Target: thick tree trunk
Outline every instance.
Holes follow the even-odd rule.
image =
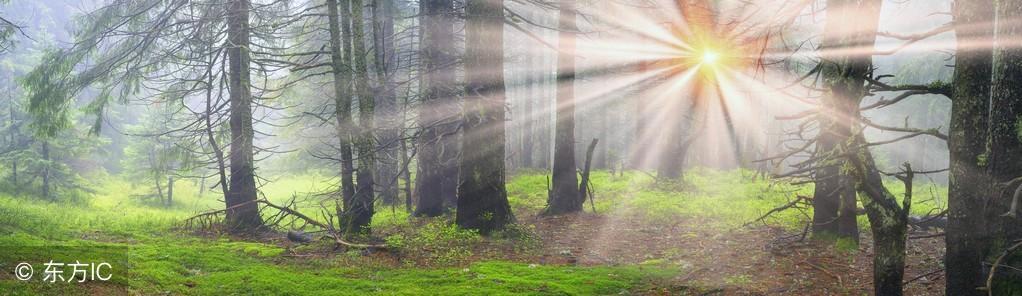
[[[996,11],[997,26],[995,35],[997,39],[993,52],[993,63],[988,136],[987,171],[993,184],[1000,185],[1022,176],[1022,106],[1022,48],[1017,44],[1022,37],[1022,23],[1017,22],[1022,16],[1022,0],[1002,0],[997,2]],[[1015,188],[1002,188],[1005,190],[990,190],[986,213],[990,236],[986,241],[990,243],[986,260],[998,256],[1009,246],[1022,237],[1022,219],[1003,215],[1009,210]],[[993,280],[992,295],[1022,295],[1022,273],[1001,267]],[[1008,266],[1017,266],[1022,263],[1022,254],[1016,252],[1003,258],[1001,264]],[[1000,189],[1005,186],[993,186]]]
[[[375,154],[374,121],[374,103],[372,94],[369,88],[366,48],[364,35],[363,0],[350,0],[350,12],[345,15],[349,17],[352,34],[348,38],[352,45],[351,57],[354,73],[354,95],[358,98],[359,114],[359,123],[356,144],[358,155],[358,167],[356,173],[356,187],[352,201],[345,210],[345,215],[341,218],[344,232],[349,234],[358,233],[368,233],[374,210],[375,194],[374,190]]]
[[[393,75],[396,69],[396,56],[394,40],[394,17],[395,9],[393,0],[373,0],[373,8],[372,12],[375,67],[378,84],[375,93],[375,98],[377,110],[377,123],[379,127],[380,145],[377,157],[378,166],[377,181],[381,201],[387,205],[396,205],[398,201],[398,191],[397,181],[399,177],[398,165],[400,158],[398,154],[402,139],[399,131],[401,117],[399,112],[396,91],[396,85]]]
[[[416,189],[418,200],[414,215],[435,217],[443,214],[446,205],[455,204],[456,197],[457,167],[453,159],[457,149],[454,146],[457,130],[455,118],[459,112],[456,103],[454,60],[455,56],[454,24],[455,16],[452,0],[422,0],[420,4],[422,42],[420,59],[422,76],[421,81],[423,93],[419,109],[419,126],[423,130],[418,140],[418,169]]]
[[[821,61],[820,69],[827,92],[823,97],[822,112],[819,118],[820,130],[816,145],[817,157],[823,157],[815,174],[813,234],[818,237],[833,236],[858,242],[859,238],[855,212],[856,208],[856,197],[852,179],[849,175],[845,158],[836,156],[853,142],[851,134],[859,114],[859,103],[865,94],[864,81],[872,65],[872,55],[854,53],[850,54],[834,54]],[[827,16],[821,50],[857,48],[874,48],[881,1],[877,0],[828,0],[827,5]]]
[[[547,215],[554,215],[580,211],[584,202],[583,195],[579,192],[575,151],[575,106],[574,98],[575,76],[575,43],[577,27],[576,23],[575,0],[570,0],[560,0],[559,50],[558,59],[556,124],[552,178],[552,189],[549,194],[547,207],[543,213]]]
[[[508,200],[505,185],[505,100],[503,74],[503,0],[469,0],[466,4],[466,49],[465,60],[466,74],[464,130],[461,169],[456,223],[463,228],[479,230],[483,234],[502,229],[514,220]]]
[[[959,45],[955,57],[955,68],[953,80],[952,107],[948,146],[950,155],[950,164],[948,198],[948,223],[946,231],[946,253],[945,257],[946,277],[946,295],[981,295],[986,294],[976,288],[985,285],[982,262],[987,241],[983,208],[985,204],[984,196],[989,189],[985,171],[980,159],[985,153],[986,149],[990,86],[992,66],[992,50],[981,48],[968,48],[966,44],[976,42],[987,42],[993,34],[993,27],[988,25],[972,26],[968,24],[984,23],[994,19],[994,6],[978,1],[955,1],[953,8],[954,22],[959,25],[955,33]]]
[[[336,213],[338,217],[344,216],[344,210],[352,201],[355,192],[353,172],[354,170],[351,131],[354,126],[351,114],[352,97],[351,92],[351,73],[347,66],[347,62],[345,54],[350,55],[351,49],[350,42],[345,43],[342,37],[342,29],[345,36],[350,35],[350,26],[346,25],[342,26],[339,12],[342,8],[337,0],[326,0],[326,6],[328,14],[331,54],[331,64],[332,68],[336,126],[339,142],[341,165],[341,203],[337,204]],[[350,22],[349,18],[344,18],[344,23]]]
[[[230,101],[230,132],[231,136],[230,153],[230,191],[226,199],[227,215],[227,223],[232,231],[251,231],[263,226],[256,201],[257,193],[255,178],[252,113],[252,97],[250,88],[249,15],[251,9],[250,0],[232,0],[228,9],[228,46]]]

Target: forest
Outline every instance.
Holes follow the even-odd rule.
[[[1022,295],[1022,12],[1020,0],[0,0],[0,295],[1018,295]]]

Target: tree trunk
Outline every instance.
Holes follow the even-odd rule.
[[[232,0],[230,4],[228,15],[228,46],[227,51],[229,63],[230,111],[230,132],[231,136],[230,153],[230,191],[226,199],[227,215],[226,221],[231,231],[241,232],[255,230],[263,226],[257,203],[257,192],[255,177],[252,114],[252,97],[250,88],[249,13],[251,6],[249,0]]]
[[[174,177],[169,175],[168,180],[167,188],[166,205],[167,207],[171,207],[173,204],[173,195]]]
[[[353,67],[354,73],[354,96],[358,98],[359,106],[359,120],[357,139],[355,144],[358,151],[358,168],[356,172],[356,188],[351,201],[345,209],[345,214],[341,218],[343,231],[348,234],[361,233],[368,233],[374,209],[375,196],[374,191],[375,152],[374,129],[374,102],[368,86],[369,80],[366,59],[366,50],[364,36],[363,0],[350,0],[345,15],[349,21],[344,24],[350,25],[352,34],[344,38],[353,45],[348,60]]]
[[[443,214],[447,200],[456,197],[456,193],[449,188],[456,188],[457,170],[451,160],[455,149],[451,144],[456,136],[455,117],[458,113],[455,98],[456,94],[454,87],[456,80],[453,64],[455,60],[454,22],[455,18],[453,2],[449,0],[422,0],[420,4],[422,42],[421,44],[422,100],[419,107],[419,126],[423,130],[418,140],[418,169],[416,190],[418,198],[415,215],[435,217]]]
[[[380,141],[379,153],[377,157],[378,166],[377,177],[381,201],[387,205],[396,205],[398,201],[398,191],[397,180],[399,180],[398,163],[400,159],[398,155],[401,139],[399,127],[401,118],[398,109],[396,86],[393,75],[396,69],[396,57],[394,39],[394,5],[393,0],[373,0],[372,18],[373,22],[374,58],[378,84],[375,93],[375,99],[378,113],[376,119],[379,127]]]
[[[15,110],[15,103],[12,97],[8,97],[11,98],[9,107],[10,117],[10,147],[11,151],[17,150],[18,142],[18,129],[16,125],[17,120]],[[18,159],[12,159],[11,164],[11,184],[13,187],[15,197],[18,195],[19,188],[18,179]]]
[[[352,97],[351,92],[351,72],[347,69],[348,60],[351,50],[351,44],[342,39],[342,29],[344,37],[351,35],[350,26],[345,24],[351,21],[349,17],[344,18],[345,25],[342,27],[339,11],[343,9],[337,0],[326,0],[328,13],[331,55],[331,61],[333,80],[336,126],[339,142],[341,165],[341,203],[337,205],[336,211],[337,217],[343,217],[345,208],[352,202],[355,190],[353,173],[354,171],[351,130],[354,126],[351,116]]]
[[[884,186],[882,177],[875,166],[873,158],[868,148],[861,148],[857,151],[852,151],[850,162],[851,170],[855,180],[855,187],[864,197],[863,204],[870,223],[874,241],[873,279],[875,295],[896,296],[902,295],[905,257],[905,250],[908,215],[911,203],[911,166],[907,165],[905,170],[909,172],[906,181],[906,195],[900,208],[894,195],[889,192]],[[867,143],[862,135],[858,133],[855,137],[854,147],[862,147]]]
[[[45,140],[42,143],[42,154],[43,158],[46,162],[43,171],[43,179],[42,194],[45,199],[52,199],[50,191],[50,170],[51,162],[50,155],[49,142]]]
[[[466,51],[464,60],[466,69],[464,132],[462,147],[466,147],[462,154],[459,193],[456,223],[463,228],[479,230],[483,234],[502,229],[514,220],[507,197],[505,185],[505,100],[503,74],[503,0],[469,0],[466,4]]]
[[[552,174],[552,189],[549,194],[547,207],[544,212],[545,215],[555,215],[581,211],[584,200],[579,192],[575,151],[575,106],[574,98],[575,76],[575,41],[577,29],[574,0],[561,0],[560,5],[559,45],[558,64],[554,154]]]
[[[157,197],[158,197],[160,203],[166,205],[164,193],[163,195],[162,181],[159,175],[157,174],[154,178],[154,184],[156,188],[158,193]]]
[[[844,157],[837,157],[852,141],[852,127],[857,126],[856,120],[859,116],[859,103],[865,94],[864,81],[872,66],[871,54],[838,54],[821,61],[820,69],[826,91],[823,97],[822,112],[819,118],[820,130],[816,145],[817,157],[823,157],[815,174],[813,233],[818,237],[834,236],[858,242],[859,236],[856,218],[856,197],[852,178],[844,167],[848,163]],[[827,5],[827,17],[821,49],[874,48],[880,5],[880,0],[828,0]]]
[[[1022,49],[1017,44],[1022,37],[1022,25],[1017,20],[1022,18],[1022,0],[1003,0],[997,2],[996,11],[997,26],[995,35],[997,39],[994,47],[988,137],[987,171],[996,189],[1013,179],[1022,177],[1022,119]],[[990,232],[990,237],[986,240],[989,244],[986,260],[999,255],[1016,240],[1022,238],[1022,221],[1015,217],[1001,215],[1009,211],[1015,188],[1004,188],[1004,190],[989,190],[988,196],[986,224]],[[1022,272],[1007,271],[1002,266],[993,281],[992,295],[1022,295]],[[1022,263],[1022,254],[1016,252],[1003,258],[1001,264],[1008,266],[1017,266]]]
[[[946,253],[945,257],[946,277],[946,295],[981,295],[986,294],[976,288],[985,285],[982,263],[986,241],[985,234],[986,230],[983,209],[985,202],[984,196],[988,189],[981,157],[985,154],[986,147],[992,60],[992,49],[970,49],[965,44],[975,42],[987,42],[993,34],[993,26],[981,25],[977,26],[961,26],[954,32],[959,45],[956,52],[953,82],[952,107],[948,146],[950,155],[950,164],[948,198],[948,223],[946,231]],[[955,1],[953,8],[954,23],[963,25],[984,23],[994,19],[994,6],[976,1]]]

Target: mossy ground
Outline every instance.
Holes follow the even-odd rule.
[[[182,220],[202,211],[222,207],[215,193],[198,194],[198,185],[190,182],[175,183],[175,204],[167,208],[132,197],[145,191],[113,176],[94,179],[95,196],[78,202],[52,202],[0,194],[0,286],[4,294],[24,295],[41,294],[342,295],[384,294],[389,295],[489,295],[512,294],[553,295],[587,295],[660,293],[681,294],[692,288],[667,282],[689,267],[655,262],[676,262],[661,258],[648,258],[640,262],[602,266],[576,266],[571,264],[534,262],[530,254],[546,242],[534,234],[535,226],[524,225],[488,239],[449,225],[449,217],[429,220],[410,218],[402,208],[381,207],[373,221],[374,234],[388,242],[399,256],[372,254],[357,251],[333,252],[326,243],[296,247],[279,241],[198,235],[180,228]],[[603,217],[633,217],[649,225],[669,224],[680,219],[698,219],[703,230],[730,231],[801,194],[811,194],[811,188],[786,185],[754,178],[752,172],[697,169],[688,173],[683,184],[659,184],[643,172],[627,172],[621,176],[599,171],[593,175],[595,211]],[[295,196],[298,207],[316,215],[320,202],[314,193],[329,190],[331,178],[319,175],[280,176],[260,191],[272,201],[283,202]],[[115,267],[111,281],[80,284],[40,283],[44,262],[107,261]],[[508,184],[509,198],[519,217],[531,217],[545,206],[546,174],[520,172]],[[765,221],[779,229],[798,230],[805,222],[803,213],[787,210]],[[24,283],[13,278],[14,265],[22,261],[35,265],[36,278]],[[724,284],[740,286],[750,283],[749,275],[735,274],[724,278]],[[917,196],[913,212],[926,213],[935,204]],[[940,186],[933,186],[932,196],[942,196]],[[916,192],[927,192],[924,186],[917,185]],[[499,246],[494,248],[481,248],[477,245]]]

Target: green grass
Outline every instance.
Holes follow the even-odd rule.
[[[199,196],[197,183],[178,181],[175,185],[175,204],[169,208],[150,204],[133,196],[146,190],[115,178],[96,179],[96,196],[76,204],[47,202],[29,198],[0,195],[0,267],[7,274],[20,262],[32,263],[37,271],[33,282],[24,282],[0,275],[0,291],[13,295],[102,293],[106,288],[142,294],[231,295],[358,295],[373,294],[400,295],[477,295],[481,294],[582,295],[616,294],[642,287],[646,282],[675,275],[676,271],[666,267],[599,267],[547,266],[495,261],[466,262],[467,245],[451,249],[452,242],[471,244],[480,237],[476,234],[450,227],[448,222],[438,220],[405,239],[408,249],[426,247],[436,249],[434,261],[438,267],[420,267],[404,265],[400,268],[376,263],[356,252],[309,260],[288,258],[285,249],[277,245],[191,236],[176,230],[182,220],[204,210],[220,207],[217,194],[211,193]],[[50,260],[61,262],[107,262],[113,265],[115,277],[106,283],[69,284],[65,283],[40,283],[44,263]],[[294,195],[321,191],[330,184],[327,177],[312,176],[286,176],[261,189],[270,200],[282,202]],[[386,229],[410,229],[410,220],[404,211],[382,208],[374,220],[374,227]],[[317,209],[318,204],[310,200],[299,205],[305,209]]]
[[[622,176],[612,176],[605,171],[593,172],[592,179],[595,189],[596,212],[639,217],[653,223],[665,223],[687,219],[705,220],[707,226],[727,229],[739,227],[757,218],[773,208],[787,203],[798,194],[811,195],[811,187],[797,187],[761,179],[753,179],[753,173],[748,171],[722,171],[707,169],[693,169],[687,173],[682,184],[657,184],[652,176],[642,172],[627,172]],[[526,174],[517,176],[508,184],[509,200],[514,208],[538,211],[546,205],[547,175]],[[802,215],[795,211],[785,211],[768,218],[769,223],[791,229],[799,228],[804,220]],[[588,210],[592,207],[587,203],[584,207]]]
[[[199,185],[186,180],[175,183],[175,204],[168,208],[134,198],[147,189],[114,177],[94,178],[95,196],[75,203],[55,203],[0,194],[0,291],[13,295],[102,293],[103,289],[127,290],[135,294],[243,295],[360,295],[371,294],[404,295],[441,294],[445,295],[516,294],[541,295],[591,295],[614,294],[642,289],[645,285],[677,274],[679,267],[652,261],[633,266],[595,267],[548,266],[474,259],[472,245],[482,239],[476,234],[450,226],[450,216],[421,223],[400,208],[379,207],[373,222],[375,232],[415,261],[397,266],[374,261],[373,257],[351,252],[313,259],[290,258],[286,249],[273,244],[195,237],[175,229],[182,220],[201,211],[223,207],[216,193],[199,194]],[[623,177],[594,171],[595,207],[600,214],[629,216],[653,224],[693,220],[708,228],[735,229],[799,195],[811,195],[812,187],[797,187],[754,178],[752,172],[691,169],[681,184],[659,184],[645,172],[626,172]],[[33,262],[38,277],[45,261],[77,261],[106,261],[115,266],[114,278],[107,284],[45,284],[13,280],[8,274],[18,262]],[[295,195],[300,209],[319,218],[322,197],[314,195],[335,186],[329,177],[312,174],[281,176],[260,189],[269,200],[282,203]],[[518,172],[508,183],[509,199],[519,215],[532,215],[545,207],[547,176],[537,172]],[[931,184],[916,184],[913,213],[924,214],[946,205],[946,188]],[[526,226],[506,233],[509,238],[491,238],[487,240],[513,244],[519,252],[539,243]],[[806,218],[794,210],[775,214],[767,223],[799,231]],[[903,190],[899,182],[888,182],[889,189],[900,198]],[[738,274],[727,282],[740,285],[747,280]],[[298,248],[330,248],[317,245]]]

